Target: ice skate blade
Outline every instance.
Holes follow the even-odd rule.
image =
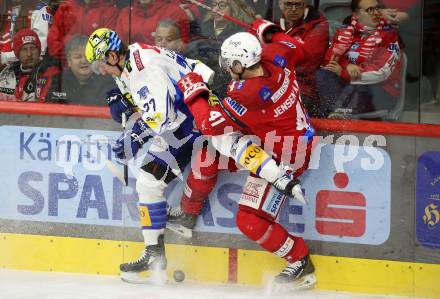
[[[179,224],[167,222],[166,228],[172,231],[182,237],[186,239],[191,239],[192,237],[192,229],[189,229]]]
[[[121,272],[120,275],[121,280],[128,283],[135,284],[143,284],[160,285],[164,285],[168,280],[167,274],[165,270],[154,270],[154,271],[132,272]]]
[[[278,295],[296,291],[300,291],[310,289],[314,287],[316,283],[316,276],[313,274],[308,274],[294,282],[282,283],[278,283],[273,279],[268,283],[265,289],[265,295]]]

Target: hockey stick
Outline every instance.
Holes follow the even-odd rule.
[[[252,9],[245,4],[242,0],[232,0],[246,15],[255,20],[257,18],[255,14],[254,14]]]
[[[128,160],[127,160],[123,167],[123,179],[126,187],[127,185],[128,187]],[[127,117],[125,113],[122,113],[122,129],[124,133],[126,126]]]
[[[247,29],[255,31],[256,30],[252,28],[250,24],[243,22],[235,18],[220,12],[215,9],[204,4],[196,0],[187,0],[187,1],[192,3],[209,11],[216,14],[221,16],[225,19],[230,21]]]
[[[266,15],[265,13],[264,19],[267,20],[273,21],[273,0],[269,0],[266,10]]]
[[[120,181],[125,185],[126,185],[125,175],[125,171],[123,172],[122,173],[115,164],[109,160],[105,160],[104,163],[108,170]]]

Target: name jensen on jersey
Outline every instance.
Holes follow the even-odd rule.
[[[283,96],[286,91],[289,85],[290,81],[289,77],[291,73],[290,69],[284,68],[284,74],[285,72],[284,80],[280,88],[275,92],[271,98],[274,104],[275,103]]]
[[[285,102],[284,102],[279,106],[274,109],[274,113],[275,113],[274,117],[276,118],[280,116],[294,105],[296,99],[299,99],[299,88],[295,80],[294,84],[295,83],[290,94]]]

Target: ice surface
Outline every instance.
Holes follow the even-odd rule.
[[[232,285],[206,284],[186,282],[180,283],[171,283],[164,286],[127,284],[123,282],[116,276],[86,275],[49,272],[38,272],[11,270],[2,269],[0,273],[0,299],[266,299],[270,298],[277,299],[354,299],[404,298],[403,297],[377,296],[317,291],[305,291],[281,295],[265,296],[262,288]]]

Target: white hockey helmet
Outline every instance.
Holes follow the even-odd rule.
[[[243,67],[247,68],[252,66],[259,62],[261,59],[262,48],[260,43],[257,38],[253,35],[249,33],[245,32],[239,32],[231,36],[224,41],[221,47],[221,54],[219,58],[220,62],[220,66],[225,69],[232,68],[235,62],[240,62]]]

